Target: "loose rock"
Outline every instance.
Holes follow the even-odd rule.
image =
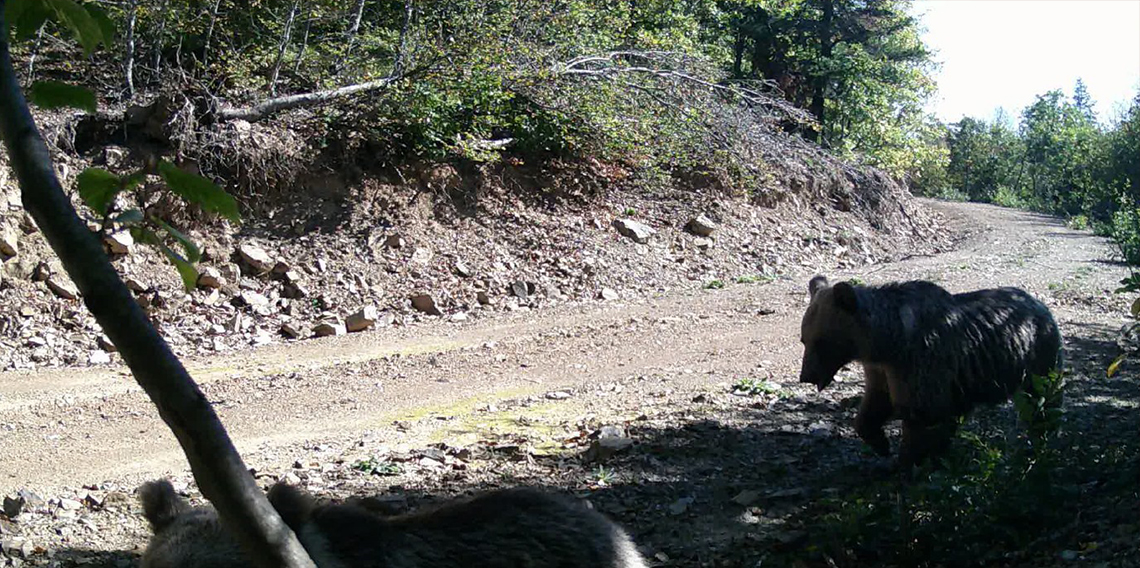
[[[586,461],[591,462],[605,461],[618,452],[625,450],[633,445],[633,440],[627,437],[624,429],[618,426],[605,426],[598,431],[597,436],[583,456]]]
[[[352,332],[357,332],[365,330],[373,326],[376,322],[379,316],[377,308],[373,306],[366,306],[357,312],[349,316],[346,320],[347,331]]]
[[[72,282],[61,275],[52,275],[46,281],[47,287],[58,297],[68,300],[77,300],[80,294]]]
[[[261,309],[267,307],[269,303],[269,299],[265,296],[259,293],[247,290],[240,293],[235,299],[235,303],[249,307],[255,310]]]
[[[105,351],[110,352],[117,352],[116,346],[112,343],[110,339],[104,335],[99,335],[96,339],[96,343],[99,347]]]
[[[9,225],[0,226],[0,256],[6,259],[17,255],[19,246],[16,229]]]
[[[326,320],[317,323],[313,328],[313,332],[316,337],[334,336],[347,334],[347,330],[345,324],[339,321],[331,320]]]
[[[123,279],[124,284],[133,292],[138,293],[144,292],[149,289],[149,286],[137,278],[128,276]]]
[[[117,256],[130,254],[134,244],[134,240],[129,231],[130,230],[122,230],[105,236],[104,241],[104,246],[108,253],[114,256]]]
[[[717,225],[703,214],[689,220],[685,227],[686,230],[693,234],[704,237],[708,237],[716,230]]]
[[[198,288],[216,289],[221,288],[226,282],[217,268],[211,267],[204,267],[199,273],[197,284]]]
[[[283,322],[280,328],[280,332],[282,335],[291,339],[300,339],[303,335],[302,327],[292,322]]]
[[[414,250],[411,256],[411,261],[417,263],[425,265],[430,263],[430,262],[434,256],[433,250],[422,247]]]
[[[26,501],[21,495],[14,498],[7,496],[5,496],[3,500],[3,512],[9,519],[13,519],[19,515],[23,511]]]
[[[645,244],[656,231],[643,223],[629,219],[614,219],[613,226],[617,229],[619,233],[641,244]]]
[[[620,296],[617,291],[607,287],[608,288],[602,288],[598,294],[598,298],[608,301],[616,300],[620,298]]]
[[[266,251],[249,243],[239,246],[237,251],[240,259],[257,274],[264,274],[270,271],[273,267],[275,263]]]
[[[414,308],[419,311],[431,315],[439,316],[444,314],[437,305],[432,295],[422,294],[420,295],[411,296],[411,302]]]

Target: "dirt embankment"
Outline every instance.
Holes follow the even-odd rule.
[[[182,165],[195,170],[208,153],[224,154],[239,178],[222,181],[241,199],[248,219],[240,228],[206,220],[156,194],[147,201],[150,211],[172,218],[203,246],[208,277],[195,292],[184,292],[175,272],[155,251],[126,242],[115,242],[116,265],[179,355],[223,353],[256,345],[307,340],[318,333],[341,333],[352,314],[367,316],[356,327],[408,326],[434,320],[473,321],[498,312],[618,299],[644,298],[673,290],[776,277],[798,267],[852,268],[940,250],[951,240],[935,218],[881,172],[847,165],[792,137],[776,137],[765,150],[767,181],[745,192],[729,190],[717,178],[688,176],[648,185],[630,166],[592,160],[527,163],[514,157],[495,164],[416,164],[370,171],[358,156],[351,169],[330,170],[325,159],[296,149],[306,141],[282,125],[237,122],[214,125],[216,131],[198,136],[212,143]],[[118,358],[73,293],[55,258],[20,207],[17,188],[0,158],[0,232],[12,250],[5,252],[0,289],[0,370],[105,364]],[[139,167],[150,149],[114,145],[125,135],[114,121],[43,115],[44,131],[55,146],[60,178],[68,188],[83,169],[94,165],[122,174]],[[647,236],[626,236],[614,225],[619,219],[642,225]],[[287,178],[252,180],[288,168]],[[708,226],[694,229],[689,223],[700,216]]]

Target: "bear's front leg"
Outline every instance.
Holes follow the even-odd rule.
[[[874,450],[879,456],[888,456],[890,452],[890,445],[883,428],[893,415],[893,408],[887,383],[886,373],[878,369],[865,367],[865,390],[855,422],[855,429],[860,438]]]

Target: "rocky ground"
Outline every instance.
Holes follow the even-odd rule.
[[[619,241],[634,253],[598,252],[612,270],[633,257],[674,254],[695,268],[655,280],[646,263],[559,293],[513,296],[496,286],[498,303],[489,311],[442,300],[449,316],[423,319],[409,306],[393,315],[410,323],[361,333],[189,356],[188,363],[262,484],[284,478],[325,496],[376,495],[375,507],[397,511],[484,488],[536,483],[580,496],[627,527],[646,555],[659,566],[1069,565],[1136,566],[1140,491],[1140,382],[1131,361],[1109,380],[1103,370],[1118,352],[1115,341],[1130,299],[1111,293],[1127,270],[1115,263],[1109,244],[1051,218],[986,206],[930,203],[944,215],[940,233],[965,236],[953,250],[896,248],[898,261],[866,264],[861,256],[833,274],[874,283],[907,278],[931,279],[955,291],[1000,285],[1023,286],[1051,306],[1065,334],[1070,377],[1061,445],[1068,456],[1054,465],[1057,483],[1073,494],[1056,502],[1066,516],[1028,540],[1000,539],[967,562],[941,548],[973,536],[924,534],[926,507],[885,472],[884,463],[868,455],[852,432],[851,397],[860,393],[857,371],[845,372],[837,384],[820,394],[795,382],[801,350],[797,338],[808,276],[851,253],[835,251],[848,218],[805,216],[750,239],[752,225],[723,222],[714,249],[762,248],[776,234],[805,248],[763,274],[755,265],[679,255],[677,244],[636,247],[601,218],[570,226],[569,233]],[[168,475],[191,496],[197,496],[175,442],[122,369],[113,364],[77,369],[41,369],[0,374],[0,432],[4,446],[0,491],[8,496],[0,523],[0,559],[12,566],[131,566],[147,538],[132,490],[145,479]],[[971,418],[955,452],[977,458],[973,439],[996,445],[1016,434],[1008,405]],[[913,508],[906,557],[875,538],[895,529],[857,507],[880,498],[885,493],[889,510]],[[948,494],[985,486],[973,469],[943,490]],[[679,218],[666,229],[666,242],[695,244]],[[379,250],[411,264],[418,237],[407,237],[407,247]],[[1004,530],[997,521],[980,529],[979,539]],[[488,269],[471,255],[449,258],[471,263],[474,272]],[[237,333],[218,334],[226,342],[253,341]],[[595,299],[603,287],[617,291],[617,298]]]
[[[289,191],[269,190],[254,197],[232,188],[250,217],[241,227],[206,220],[154,196],[147,206],[188,232],[203,249],[202,278],[189,294],[158,251],[134,244],[126,232],[109,235],[106,245],[125,280],[179,356],[213,354],[394,325],[400,328],[443,319],[460,323],[520,309],[642,298],[674,290],[773,277],[799,267],[859,267],[948,247],[949,234],[896,184],[873,170],[854,168],[807,147],[776,152],[771,159],[788,161],[760,195],[739,195],[709,187],[649,189],[638,185],[626,167],[591,160],[531,166],[516,160],[485,166],[422,165],[350,178],[314,165]],[[22,210],[17,189],[0,157],[0,370],[33,370],[47,367],[105,365],[118,359],[29,217]],[[57,146],[57,168],[65,187],[73,187],[78,173],[91,165],[125,175],[141,165],[140,159],[123,147],[100,145],[81,153],[66,136],[77,128],[69,116],[41,115],[47,139]],[[290,130],[247,125],[239,134],[224,130],[248,151]]]

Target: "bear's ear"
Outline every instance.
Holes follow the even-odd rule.
[[[817,275],[810,280],[808,287],[810,296],[814,298],[819,291],[829,287],[830,283],[826,277],[821,275]]]
[[[169,481],[163,479],[144,483],[138,490],[139,496],[145,517],[150,523],[154,532],[158,533],[162,531],[172,523],[182,514],[191,509],[189,503],[178,495]]]
[[[840,282],[833,286],[833,296],[838,307],[850,313],[855,313],[858,308],[858,303],[854,287],[849,282]]]
[[[284,482],[277,482],[269,491],[267,497],[271,504],[289,527],[296,531],[311,517],[316,504],[312,497],[299,489]]]

